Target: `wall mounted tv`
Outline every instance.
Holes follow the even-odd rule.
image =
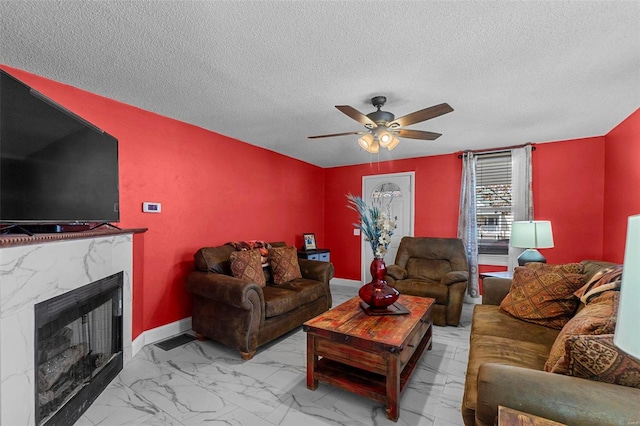
[[[109,223],[119,221],[118,153],[118,140],[23,83],[4,71],[0,69],[0,225],[42,225],[49,230],[54,225]]]

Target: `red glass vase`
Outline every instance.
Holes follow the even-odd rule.
[[[370,269],[372,277],[372,281],[362,286],[359,290],[359,297],[368,305],[370,309],[378,310],[384,310],[398,299],[400,293],[394,288],[388,285],[386,279],[386,266],[383,258],[374,258],[371,264]]]

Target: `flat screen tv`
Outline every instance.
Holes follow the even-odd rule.
[[[16,225],[89,224],[119,222],[118,149],[117,139],[36,91],[4,71],[0,69],[0,225]]]

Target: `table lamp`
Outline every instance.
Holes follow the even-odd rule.
[[[619,308],[614,338],[615,345],[628,354],[640,360],[640,338],[638,332],[638,309],[640,306],[640,215],[635,215],[628,218],[627,234],[620,294]]]
[[[546,263],[546,258],[536,249],[541,248],[550,248],[554,247],[552,229],[550,221],[544,221],[537,220],[533,221],[516,221],[512,222],[510,241],[512,247],[527,249],[518,257],[518,265],[523,267],[526,262],[539,262]]]

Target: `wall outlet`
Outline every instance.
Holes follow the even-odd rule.
[[[160,213],[161,211],[161,203],[153,202],[143,202],[142,211],[146,213]]]
[[[361,232],[359,228],[354,228],[353,233],[354,236],[360,236]]]

